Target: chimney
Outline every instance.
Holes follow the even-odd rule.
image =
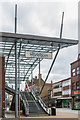
[[[40,79],[42,79],[42,74],[40,74]],[[39,79],[39,75],[38,73],[38,77]]]
[[[35,79],[37,79],[37,76],[35,76]]]

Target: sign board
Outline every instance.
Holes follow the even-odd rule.
[[[52,59],[52,53],[48,53],[38,52],[28,51],[27,50],[25,54],[27,58],[28,57],[31,58],[35,58],[48,59]]]
[[[74,91],[74,94],[80,94],[80,91]]]

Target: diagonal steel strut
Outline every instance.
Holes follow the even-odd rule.
[[[39,58],[37,58],[30,67],[27,71],[24,77],[23,81],[25,81],[25,79],[30,69],[31,69],[38,59]]]
[[[60,49],[60,45],[59,47],[56,54],[54,59],[49,70],[44,83],[40,92],[40,94],[41,94],[44,87],[48,78],[53,66],[58,55]]]
[[[11,48],[8,55],[6,63],[6,69],[8,64],[8,63],[11,52],[15,44],[15,42],[11,47]]]

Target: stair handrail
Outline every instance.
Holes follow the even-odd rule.
[[[12,92],[13,93],[15,93],[15,90],[7,85],[5,83],[5,88]]]
[[[20,98],[22,102],[23,102],[25,109],[25,114],[27,116],[29,115],[29,104],[24,94],[24,99],[23,99],[23,95],[22,94],[20,94]],[[25,100],[24,100],[25,99]]]
[[[41,96],[38,96],[38,100],[40,104],[46,113],[49,114],[49,110],[47,106],[45,104],[40,97]]]
[[[35,100],[37,100],[35,93],[36,92],[32,89],[34,88],[31,88],[31,92]]]
[[[31,92],[35,100],[38,100],[39,103],[46,113],[49,114],[49,109],[48,108],[45,104],[40,97],[39,95],[37,99],[35,93],[35,92],[32,88],[31,91]]]

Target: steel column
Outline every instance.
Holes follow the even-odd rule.
[[[17,41],[15,41],[15,116],[17,119],[18,115],[18,87],[17,74]]]
[[[19,94],[18,92],[19,96],[19,104],[18,102],[19,106],[19,118],[20,116],[20,56],[18,59],[18,88],[19,92],[18,90]]]
[[[20,47],[18,55],[18,88],[19,92],[18,90],[19,94],[18,92],[19,96],[19,118],[20,116],[20,55],[21,49],[22,39],[20,42]]]
[[[18,118],[18,87],[17,74],[17,40],[15,40],[15,118]],[[15,33],[16,35],[17,27],[17,5],[15,5]]]
[[[40,95],[40,57],[39,59],[39,97]]]

